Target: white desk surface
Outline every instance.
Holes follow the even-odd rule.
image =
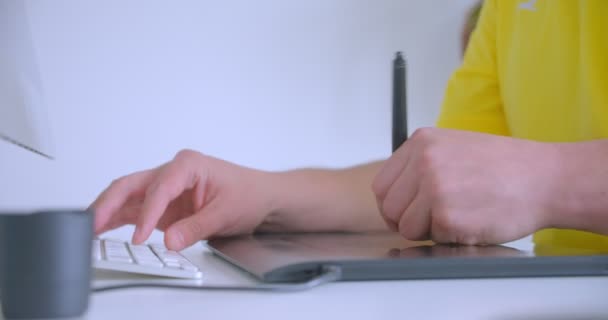
[[[431,280],[364,282],[343,282],[328,284],[308,291],[292,293],[230,292],[157,289],[133,289],[93,294],[85,319],[320,319],[454,319],[517,320],[608,319],[608,277],[586,277],[580,278],[481,279],[469,280]],[[184,254],[202,267],[206,284],[241,284],[252,283],[253,279],[210,253],[204,246],[199,244],[185,250]],[[96,271],[95,286],[134,281],[144,279],[128,274]]]

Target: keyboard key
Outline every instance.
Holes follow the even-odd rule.
[[[179,254],[175,252],[169,251],[158,251],[156,252],[160,258],[173,259],[177,260],[183,257]]]
[[[139,260],[138,259],[137,264],[144,266],[147,266],[161,268],[165,265],[163,263],[157,260]]]
[[[188,271],[198,271],[198,267],[195,266],[189,263],[184,263],[180,264],[181,268]]]
[[[128,263],[132,263],[133,261],[130,257],[116,256],[107,256],[107,260],[109,261],[118,262]]]
[[[125,248],[126,246],[125,242],[115,240],[111,240],[107,239],[105,240],[103,240],[103,242],[106,248]]]
[[[200,279],[202,275],[199,268],[193,264],[179,252],[168,250],[163,244],[153,244],[135,245],[121,240],[105,239],[100,240],[96,239],[93,242],[92,259],[95,268],[102,269],[120,271],[177,278],[194,279]]]
[[[111,240],[106,240],[102,242],[105,249],[105,255],[107,260],[117,262],[129,263],[134,262],[124,242],[120,242]]]
[[[158,260],[158,258],[148,246],[139,245],[135,245],[129,244],[129,249],[131,252],[136,258],[136,259],[141,258],[147,258],[154,259]]]
[[[170,258],[164,257],[161,259],[165,264],[170,263],[175,263],[179,264],[180,261],[179,260],[175,258]]]

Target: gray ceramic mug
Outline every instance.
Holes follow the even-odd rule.
[[[91,284],[91,250],[93,234],[93,213],[89,211],[70,210],[58,211],[35,212],[28,214],[19,214],[7,212],[0,213],[0,299],[4,316],[9,319],[42,318],[66,318],[83,316],[88,307]]]

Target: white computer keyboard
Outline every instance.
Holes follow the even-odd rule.
[[[93,262],[93,267],[97,269],[111,270],[166,277],[193,279],[199,279],[203,276],[201,270],[179,252],[169,250],[160,244],[156,244],[134,245],[128,242],[118,240],[102,239],[95,239],[93,242],[92,256]]]

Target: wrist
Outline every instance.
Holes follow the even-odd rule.
[[[316,202],[321,201],[316,193],[315,185],[319,177],[312,176],[308,170],[301,169],[281,172],[261,172],[260,181],[263,181],[259,187],[263,190],[261,196],[265,201],[265,208],[266,214],[261,229],[265,231],[276,232],[294,232],[314,230],[319,227],[314,224],[320,221],[309,221],[310,216],[316,214],[318,210]]]
[[[607,141],[555,144],[557,165],[552,182],[551,209],[548,213],[547,227],[565,229],[573,229],[589,231],[597,231],[601,224],[601,218],[608,207],[607,187],[606,182],[607,177],[605,168],[608,161],[608,154],[606,154]]]
[[[269,213],[266,219],[265,223],[281,231],[297,232],[320,231],[340,228],[337,224],[338,216],[336,211],[328,210],[329,203],[327,195],[340,193],[335,176],[335,172],[330,170],[297,169],[283,172],[268,173],[266,178],[269,203]]]
[[[371,189],[371,181],[383,163],[378,162],[340,170],[314,169],[302,169],[273,173],[263,173],[264,190],[267,201],[268,214],[265,219],[263,230],[291,231],[295,232],[352,231],[385,229],[386,225],[378,213],[375,198]]]
[[[282,231],[285,227],[284,215],[286,206],[286,202],[284,190],[286,190],[286,178],[283,173],[264,171],[258,171],[256,179],[259,182],[253,187],[257,189],[258,197],[263,201],[262,205],[263,209],[264,218],[260,228],[265,231]]]
[[[569,217],[573,211],[575,206],[568,189],[568,180],[570,176],[569,169],[571,160],[566,158],[568,144],[546,143],[548,150],[545,157],[544,166],[548,169],[545,176],[540,179],[540,183],[546,185],[545,201],[541,210],[542,213],[540,229],[553,228],[561,228],[568,223]]]

